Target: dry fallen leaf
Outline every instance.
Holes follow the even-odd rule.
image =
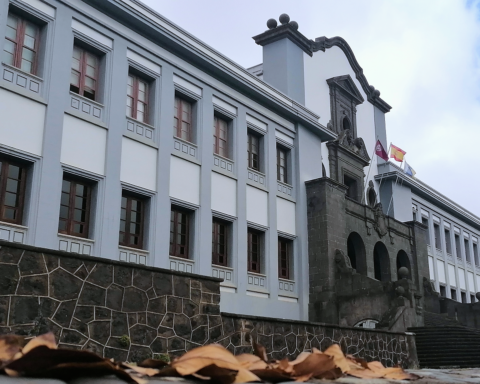
[[[157,375],[160,371],[157,369],[151,368],[141,367],[137,365],[133,365],[125,363],[121,363],[121,367],[127,370],[127,373],[129,369],[130,370],[142,375],[151,377]]]
[[[36,337],[30,340],[25,346],[22,351],[24,355],[26,354],[35,348],[39,346],[45,346],[51,349],[56,349],[57,347],[54,334],[50,331],[49,333]]]
[[[348,372],[350,368],[350,364],[349,363],[338,344],[333,344],[323,352],[325,353],[323,354],[333,357],[335,363],[338,368],[340,368],[343,373]]]
[[[14,356],[22,350],[22,346],[24,342],[23,337],[12,335],[2,335],[0,338],[0,366],[7,362],[8,362],[14,358]]]
[[[262,359],[263,361],[268,362],[268,356],[267,358],[266,348],[260,344],[257,344],[252,338],[252,344],[254,352],[254,354]]]
[[[162,360],[154,359],[147,359],[138,364],[139,367],[149,368],[153,368],[160,369],[170,365],[166,362]]]
[[[311,373],[311,377],[322,378],[325,373],[336,368],[336,367],[333,357],[323,354],[310,354],[305,360],[300,363],[295,365],[293,371],[293,375],[294,377],[307,375]]]

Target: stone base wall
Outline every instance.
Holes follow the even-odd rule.
[[[340,344],[344,352],[371,360],[379,360],[386,365],[414,366],[416,360],[415,343],[412,335],[293,321],[261,318],[220,313],[220,279],[148,267],[8,243],[0,241],[0,334],[13,333],[31,337],[50,331],[54,332],[61,347],[91,350],[103,356],[120,360],[138,361],[159,353],[167,353],[173,356],[180,355],[193,348],[213,342],[220,343],[236,354],[252,352],[251,340],[264,344],[271,358],[295,357],[301,352],[315,348],[324,349],[334,343]]]

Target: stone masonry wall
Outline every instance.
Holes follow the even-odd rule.
[[[56,251],[42,249],[0,241],[0,334],[13,333],[31,337],[50,331],[54,332],[61,347],[92,350],[100,355],[125,361],[138,361],[158,353],[167,353],[174,357],[200,345],[216,342],[223,345],[236,354],[252,352],[251,338],[266,346],[270,358],[295,357],[301,352],[315,347],[323,349],[334,343],[339,343],[344,351],[370,360],[377,359],[390,366],[398,363],[408,367],[416,364],[415,339],[410,335],[295,321],[260,318],[220,313],[220,279],[171,271]]]

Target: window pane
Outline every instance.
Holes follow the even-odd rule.
[[[35,38],[36,37],[32,36],[25,35],[24,40],[24,47],[29,48],[33,50],[35,49]]]
[[[4,51],[3,60],[5,63],[10,65],[14,65],[14,57],[16,48],[16,44],[8,40],[5,40]]]
[[[58,230],[61,231],[66,231],[66,221],[61,220],[59,221]]]
[[[6,208],[5,211],[4,218],[10,220],[15,220],[16,218],[16,210],[11,208]]]
[[[17,205],[17,195],[18,194],[6,192],[8,193],[5,193],[5,205],[12,207],[16,207]]]
[[[11,178],[15,179],[19,179],[20,173],[20,167],[18,166],[13,165],[9,165],[8,168],[8,177]]]
[[[17,33],[18,27],[18,18],[10,14],[8,16],[7,24],[6,37],[13,40],[16,40]]]
[[[22,55],[21,69],[27,72],[32,73],[34,68],[33,65],[35,57],[35,53],[27,48],[23,48]]]
[[[80,209],[75,209],[74,212],[74,220],[77,221],[81,222],[85,222],[85,211],[84,211]]]
[[[67,192],[70,193],[70,188],[71,184],[70,181],[64,180],[63,179],[62,186],[62,190],[63,192]]]
[[[68,219],[68,208],[69,207],[61,205],[63,206],[60,207],[60,218],[67,219]]]
[[[10,65],[14,65],[14,54],[9,52],[5,50],[3,56],[3,62],[6,64]],[[5,43],[7,44],[11,43],[9,42]]]
[[[10,192],[17,193],[18,183],[18,182],[19,181],[8,178],[10,179],[7,179],[6,190],[8,192]]]

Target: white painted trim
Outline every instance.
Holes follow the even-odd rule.
[[[44,3],[43,1],[37,0],[21,0],[21,2],[23,2],[38,10],[47,15],[53,18],[55,18],[56,9],[48,4]]]
[[[237,108],[234,106],[222,100],[215,96],[212,96],[212,98],[213,104],[227,111],[236,116],[237,116]]]
[[[236,288],[223,286],[221,284],[220,288],[220,292],[232,293],[236,293]]]
[[[451,227],[450,223],[444,221],[444,228],[450,230],[451,228]]]
[[[269,294],[265,293],[255,292],[247,290],[246,293],[249,297],[250,296],[261,298],[267,299],[269,298]]]
[[[279,139],[291,145],[292,147],[294,144],[294,139],[289,136],[277,130],[275,130],[275,136]]]
[[[454,226],[454,231],[456,234],[460,234],[460,229],[458,227]]]
[[[432,215],[433,217],[433,221],[438,224],[440,224],[440,218],[438,216]]]
[[[161,74],[161,66],[157,64],[129,49],[127,49],[127,58],[145,67],[158,74]]]
[[[64,238],[72,240],[74,240],[82,242],[95,243],[95,240],[93,239],[80,237],[69,235],[64,234],[60,233],[56,233],[59,238]]]
[[[298,299],[296,298],[294,298],[282,296],[279,295],[278,298],[279,301],[289,302],[294,303],[298,303]]]
[[[174,74],[173,77],[173,82],[183,88],[184,88],[189,91],[200,97],[202,97],[202,88]]]
[[[99,43],[113,50],[113,40],[97,31],[82,23],[77,20],[73,19],[71,25],[72,29],[77,31],[85,35]]]
[[[421,209],[421,215],[427,218],[429,218],[429,212],[425,210],[422,208]]]
[[[255,117],[251,115],[247,114],[246,116],[246,120],[248,124],[249,123],[263,130],[263,131],[267,131],[268,125]]]

